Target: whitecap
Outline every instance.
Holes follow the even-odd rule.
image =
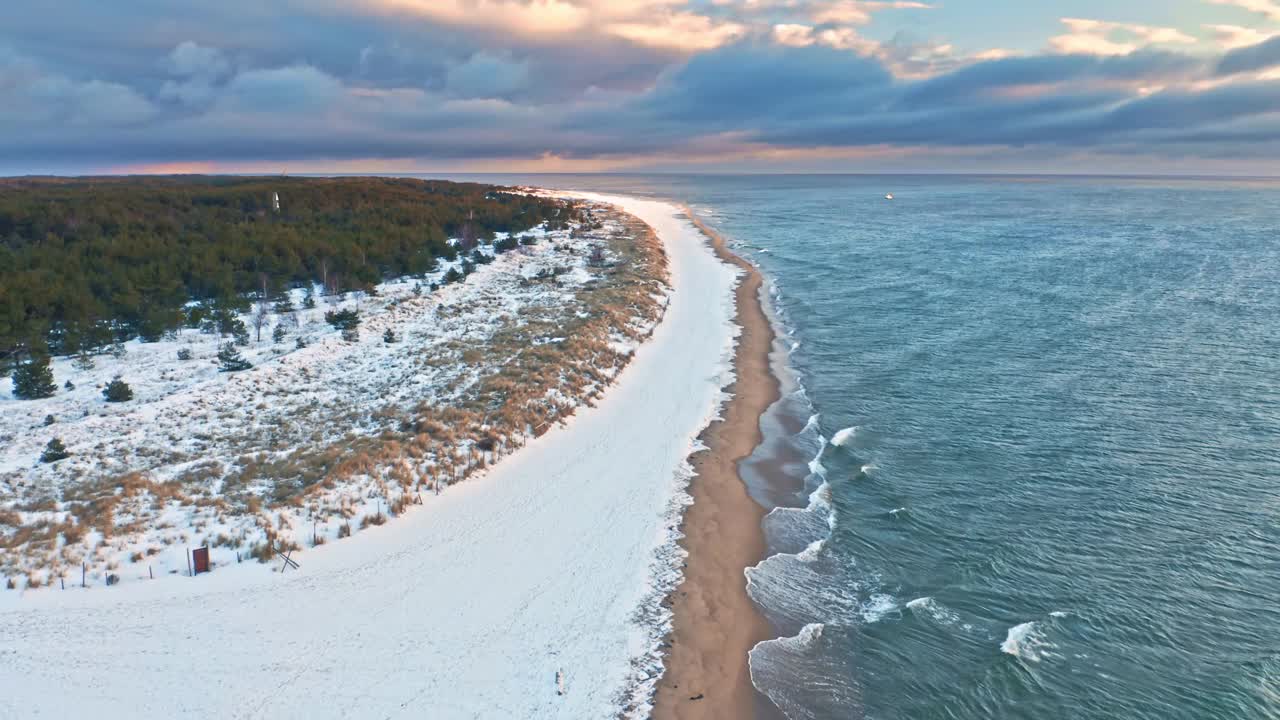
[[[1048,644],[1037,622],[1032,621],[1019,624],[1014,626],[1008,630],[1006,638],[1000,646],[1002,651],[1026,661],[1033,662],[1038,662],[1044,654],[1044,650]]]
[[[906,602],[906,607],[918,616],[927,618],[944,625],[950,625],[959,621],[959,617],[956,613],[935,600],[929,595]]]
[[[831,444],[835,446],[844,446],[851,442],[860,428],[857,426],[852,426],[839,431],[831,438]]]
[[[877,622],[898,608],[897,602],[892,596],[885,594],[872,594],[863,605],[861,609],[861,615],[863,620],[868,624]]]

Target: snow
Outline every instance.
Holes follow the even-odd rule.
[[[295,313],[274,317],[258,341],[240,350],[255,366],[247,372],[219,373],[213,359],[224,339],[192,329],[158,343],[128,342],[122,356],[98,355],[92,369],[80,369],[69,357],[54,360],[56,382],[71,380],[75,387],[42,400],[22,401],[11,397],[8,378],[0,378],[0,512],[11,511],[28,527],[64,524],[72,511],[86,508],[85,497],[112,497],[115,526],[110,538],[88,531],[81,542],[63,532],[54,543],[27,542],[0,558],[0,575],[49,585],[78,572],[87,558],[89,579],[98,587],[110,572],[125,583],[187,571],[186,547],[210,544],[214,564],[230,565],[264,539],[263,525],[277,529],[281,542],[329,541],[409,495],[387,476],[398,472],[417,481],[451,475],[468,453],[470,440],[462,440],[443,457],[430,453],[407,467],[387,467],[331,483],[335,473],[322,462],[327,453],[347,459],[404,419],[424,416],[414,408],[427,403],[431,412],[463,405],[483,377],[521,358],[523,349],[508,342],[516,332],[559,333],[562,320],[580,312],[579,290],[597,278],[585,269],[589,238],[573,239],[569,231],[529,231],[540,240],[481,265],[466,282],[429,290],[457,261],[424,279],[383,282],[376,295],[315,296],[317,308],[301,310],[304,290],[294,291]],[[323,319],[326,310],[358,307],[362,318],[359,341],[347,342]],[[558,412],[578,406],[596,387],[557,387],[546,408]],[[274,492],[295,476],[310,472],[311,484],[294,505],[270,501]],[[118,374],[134,388],[134,400],[107,404],[99,389]],[[54,464],[38,463],[42,447],[52,436],[64,441],[72,457]],[[135,492],[116,491],[116,477],[145,472]],[[285,322],[289,337],[278,345],[269,339],[276,324]],[[383,343],[385,329],[392,329],[401,341]],[[526,279],[559,271],[553,282]],[[611,379],[614,369],[601,364],[599,376]],[[603,232],[622,231],[607,218]],[[16,525],[0,516],[0,532]],[[310,343],[305,349],[293,347],[299,336]],[[188,361],[177,359],[179,349],[192,353]],[[562,338],[534,338],[534,346]],[[82,501],[65,501],[68,489]]]
[[[678,526],[689,471],[686,461],[698,434],[717,413],[731,375],[734,270],[718,261],[677,208],[660,202],[593,196],[615,202],[653,226],[667,247],[673,290],[664,318],[600,401],[496,464],[482,477],[453,487],[394,521],[300,554],[301,569],[267,573],[257,564],[225,565],[210,574],[161,582],[132,582],[105,589],[0,593],[0,717],[30,716],[161,717],[606,717],[622,711],[643,716],[657,675],[657,643],[670,618],[658,602],[679,577]],[[565,694],[556,694],[559,671],[563,671]]]

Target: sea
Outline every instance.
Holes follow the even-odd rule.
[[[778,339],[773,357],[785,394],[762,420],[766,442],[740,467],[754,497],[771,511],[764,522],[770,554],[747,573],[749,593],[778,634],[751,652],[752,682],[790,720],[845,718],[896,720],[1039,718],[1235,720],[1280,718],[1280,181],[1261,179],[966,176],[702,175],[482,176],[474,179],[642,195],[685,202],[764,272]]]

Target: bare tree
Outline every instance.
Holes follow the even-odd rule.
[[[260,273],[261,290],[256,307],[251,319],[255,329],[255,342],[261,342],[261,331],[269,319],[270,313],[270,309],[268,304],[267,283],[267,277],[265,273]]]

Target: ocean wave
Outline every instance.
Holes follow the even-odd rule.
[[[856,681],[852,662],[831,662],[816,659],[829,627],[821,622],[804,625],[795,635],[764,641],[756,645],[749,653],[749,668],[752,681],[789,720],[815,720],[828,717],[848,717],[847,709],[861,706],[861,693]]]
[[[850,426],[839,431],[831,438],[831,444],[838,447],[843,447],[849,444],[855,438],[856,434],[859,430],[859,426]]]
[[[870,624],[877,622],[898,609],[897,600],[891,595],[883,593],[875,593],[870,596],[860,609],[860,616],[865,623]]]
[[[942,625],[953,625],[959,621],[959,615],[950,609],[938,602],[932,596],[926,596],[909,601],[905,607],[915,615]]]
[[[1035,621],[1015,625],[1008,630],[1006,638],[1000,645],[1001,651],[1025,661],[1032,662],[1039,662],[1051,646],[1048,642],[1039,623]]]

